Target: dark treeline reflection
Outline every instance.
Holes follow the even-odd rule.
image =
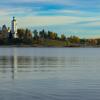
[[[22,73],[22,72],[24,73],[31,72],[29,73],[34,72],[49,72],[59,70],[59,68],[60,68],[64,67],[65,59],[62,57],[50,57],[40,56],[42,57],[36,56],[20,56],[15,53],[13,56],[0,56],[0,75],[1,73],[6,75],[7,74],[8,76],[8,73],[12,74],[12,78],[14,79],[15,78],[15,74]]]
[[[54,68],[56,65],[60,65],[64,64],[65,60],[63,57],[57,57],[59,58],[55,57],[39,57],[33,56],[35,57],[27,56],[0,56],[0,68],[5,67],[3,66],[7,67],[11,67],[11,65],[16,64],[18,68],[19,67],[22,67],[20,66],[26,67],[30,68],[28,67],[35,67],[33,66],[40,67],[38,66],[46,67],[44,66],[49,67],[49,65],[51,66],[55,65]]]

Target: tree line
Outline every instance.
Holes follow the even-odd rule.
[[[29,29],[27,28],[25,29],[21,28],[17,30],[17,38],[13,38],[13,34],[12,36],[11,31],[8,36],[9,37],[2,37],[6,35],[3,34],[7,34],[7,31],[0,32],[0,45],[24,45],[39,46],[60,46],[71,47],[90,46],[100,46],[100,38],[96,39],[84,39],[80,38],[77,36],[72,36],[68,37],[64,34],[59,35],[55,32],[49,31],[45,31],[44,29],[40,31],[37,31],[36,28],[33,32]]]

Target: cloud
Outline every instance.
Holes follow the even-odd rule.
[[[39,10],[41,11],[37,11],[37,15],[53,15],[51,16],[59,15],[57,16],[66,15],[67,17],[67,14],[76,14],[76,15],[80,14],[80,11],[78,10],[72,10],[62,9],[56,10],[58,9],[51,9],[53,10],[49,10],[45,11],[46,10],[43,11]]]
[[[37,14],[37,10],[41,9],[38,7],[34,7],[34,10],[30,8],[17,8],[9,9],[11,8],[7,9],[6,8],[4,9],[0,9],[0,15],[1,17],[8,16],[8,17],[15,16],[29,16],[30,14],[35,15]]]
[[[18,22],[22,24],[22,25],[35,26],[41,26],[56,25],[66,25],[64,24],[69,25],[73,25],[71,24],[76,25],[83,25],[81,24],[80,23],[84,22],[93,23],[94,21],[94,23],[98,21],[99,19],[100,21],[100,19],[98,16],[95,20],[95,17],[87,17],[89,18],[83,17],[79,17],[65,16],[28,16],[24,17],[18,18]],[[88,23],[85,24],[86,26],[87,24]],[[84,23],[82,24],[84,25]]]

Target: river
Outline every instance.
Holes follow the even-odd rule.
[[[100,100],[100,48],[29,48],[23,48],[9,47],[5,48],[1,47],[0,50],[0,100]]]

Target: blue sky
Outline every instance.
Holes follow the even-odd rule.
[[[83,38],[89,37],[91,38],[100,37],[100,0],[1,0],[0,3],[0,25],[7,24],[5,25],[10,26],[10,23],[13,16],[15,16],[17,20],[18,26],[18,28],[23,27],[42,29],[54,31],[60,34],[64,33],[66,36],[75,35],[79,36]]]

